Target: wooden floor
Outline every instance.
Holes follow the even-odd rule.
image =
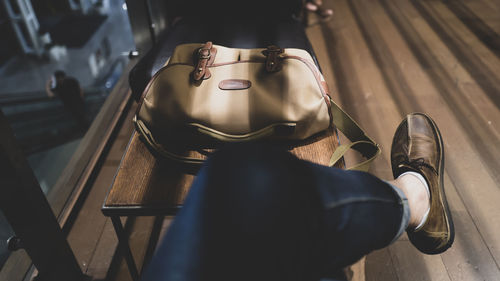
[[[334,18],[327,22],[319,22],[312,17],[307,30],[326,79],[334,93],[334,98],[381,144],[383,151],[370,172],[384,179],[391,179],[389,157],[391,140],[396,127],[405,115],[415,111],[428,113],[440,127],[445,143],[445,185],[456,228],[455,245],[444,254],[432,256],[423,255],[413,248],[405,235],[389,247],[372,253],[355,266],[355,280],[500,280],[500,19],[500,0],[421,1],[393,0],[324,0],[326,6],[335,9]],[[115,252],[117,240],[110,220],[103,216],[100,209],[133,128],[129,114],[90,192],[69,236],[69,241],[84,271],[95,280],[131,280],[123,261]],[[128,220],[127,227],[131,233],[132,250],[138,263],[142,264],[144,257],[152,253],[157,239],[168,226],[169,218],[166,222],[156,218],[136,218]]]

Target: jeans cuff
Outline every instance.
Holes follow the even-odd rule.
[[[403,212],[399,229],[395,236],[390,243],[391,244],[397,240],[403,233],[407,228],[409,224],[410,218],[410,210],[407,198],[402,190],[393,185],[388,182],[386,183],[393,189],[396,194],[400,199],[400,204],[401,204],[403,208]]]

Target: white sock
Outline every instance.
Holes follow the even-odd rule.
[[[411,175],[417,178],[422,182],[426,189],[429,200],[430,200],[430,192],[428,184],[424,177],[419,173],[410,171],[406,172],[405,172],[398,177],[398,178],[403,176],[406,175]],[[415,230],[417,230],[423,226],[427,219],[430,211],[430,201],[429,203],[429,207],[423,217],[421,221],[417,227],[415,227]]]

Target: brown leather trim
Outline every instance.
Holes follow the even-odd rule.
[[[202,79],[207,79],[211,77],[210,71],[207,67],[213,64],[217,51],[215,48],[212,48],[212,42],[209,41],[201,47],[195,50],[194,55],[193,53],[194,58],[194,62],[195,68],[192,73],[192,76],[195,81],[198,81]]]
[[[327,94],[330,93],[328,85],[326,82],[327,81],[321,81],[321,85],[324,90]]]
[[[209,68],[222,66],[235,64],[242,63],[265,63],[265,60],[257,60],[253,59],[255,60],[243,60],[226,62],[222,63],[213,64],[206,66],[209,67]],[[173,63],[166,65],[169,66],[182,65],[189,66],[193,67],[193,64],[187,63],[177,62],[179,63]]]
[[[266,71],[271,72],[277,72],[281,70],[282,68],[282,59],[281,55],[284,51],[284,50],[277,46],[273,45],[267,47],[267,49],[262,51],[262,55],[266,56]]]
[[[247,80],[239,79],[225,79],[227,80],[222,80],[218,85],[218,87],[222,90],[242,90],[247,89],[251,87],[251,81]]]
[[[217,49],[214,47],[213,46],[210,50],[211,55],[207,62],[207,67],[211,66],[214,62],[217,54]]]
[[[265,60],[263,59],[261,60],[243,60],[227,62],[215,64],[214,64],[209,67],[215,67],[229,65],[241,63],[265,63]]]

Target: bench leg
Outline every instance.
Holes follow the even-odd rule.
[[[112,216],[111,219],[117,235],[118,239],[118,246],[119,252],[123,254],[128,266],[131,276],[134,281],[138,281],[139,277],[138,270],[133,257],[128,241],[127,235],[124,230],[119,216]]]

